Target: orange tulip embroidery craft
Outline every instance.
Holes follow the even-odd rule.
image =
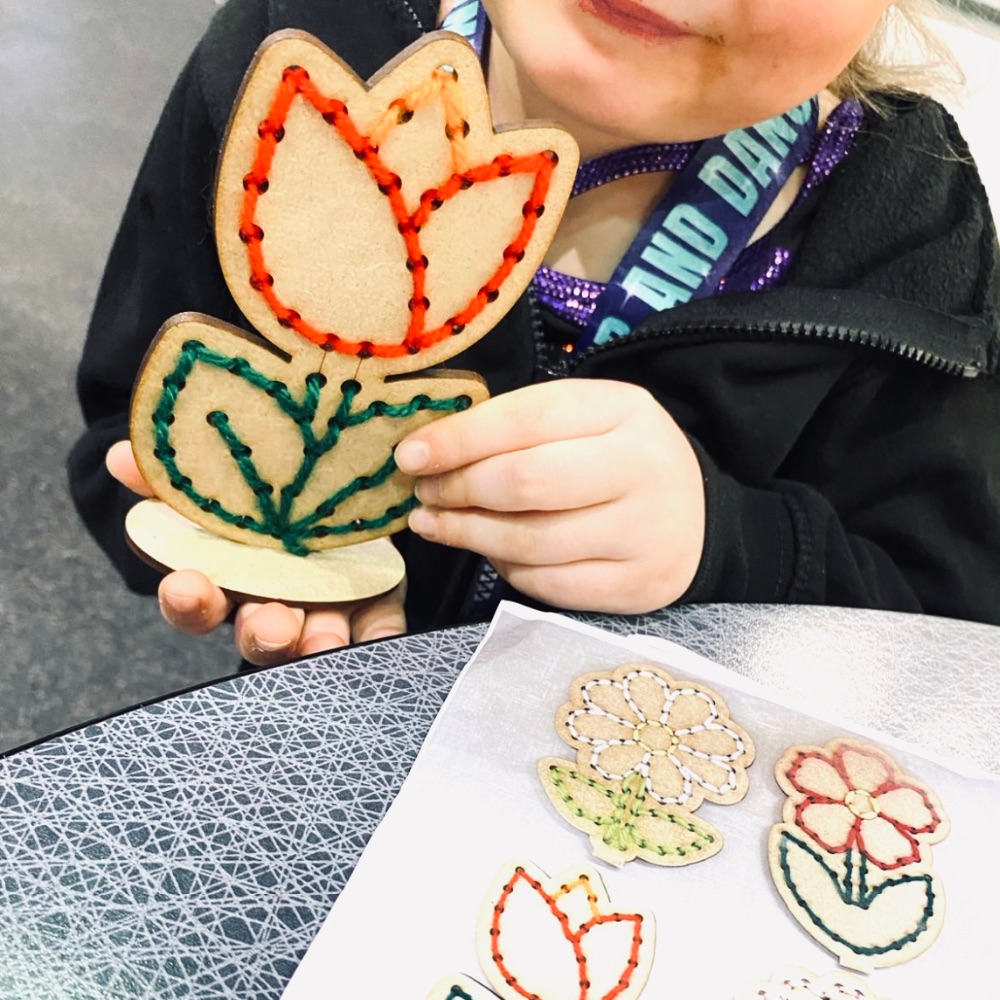
[[[478,933],[479,960],[493,989],[505,1000],[633,1000],[642,993],[652,965],[655,937],[653,915],[644,912],[616,913],[599,874],[586,866],[569,869],[552,878],[525,862],[511,862],[500,871],[481,911]]]
[[[605,886],[597,872],[585,865],[571,868],[551,878],[527,861],[510,861],[500,869],[482,905],[476,937],[480,963],[494,993],[463,975],[441,979],[425,1000],[573,1000],[634,1000],[641,995],[651,971],[655,942],[655,921],[649,912],[617,912],[613,908]]]
[[[412,480],[397,470],[392,453],[399,440],[426,423],[484,400],[488,391],[475,373],[427,371],[463,351],[490,330],[525,290],[551,241],[572,187],[578,156],[574,140],[558,128],[526,127],[494,133],[481,66],[472,48],[449,33],[426,36],[367,84],[311,36],[286,30],[266,40],[248,73],[226,134],[215,195],[215,233],[222,270],[233,298],[260,337],[200,314],[186,313],[169,319],[157,336],[137,381],[131,413],[131,439],[139,468],[159,499],[192,525],[187,550],[164,553],[144,521],[129,520],[131,539],[157,563],[193,565],[206,534],[233,543],[221,559],[242,562],[241,591],[259,596],[289,598],[273,569],[252,573],[262,549],[287,558],[284,575],[297,580],[333,550],[399,531],[416,502]],[[364,558],[351,555],[340,565],[368,593],[389,589],[397,580],[362,582]],[[311,601],[365,596],[339,592],[312,594]]]
[[[825,748],[798,745],[787,750],[776,764],[775,775],[786,796],[781,823],[772,828],[768,850],[773,881],[787,907],[803,928],[847,967],[865,971],[909,961],[929,948],[940,932],[945,914],[941,880],[932,867],[931,845],[945,839],[950,825],[937,796],[929,787],[903,773],[893,759],[878,748],[844,739],[831,741]]]
[[[593,673],[578,678],[572,686],[571,701],[560,708],[555,721],[558,733],[577,753],[576,765],[560,758],[542,758],[537,769],[545,792],[557,810],[574,827],[589,834],[595,856],[617,866],[637,858],[662,866],[682,866],[709,858],[722,849],[723,837],[712,825],[692,815],[705,800],[725,806],[742,800],[749,786],[745,769],[754,761],[754,745],[746,732],[729,718],[728,708],[719,696],[703,686],[676,680],[654,665],[631,664],[609,673]]]

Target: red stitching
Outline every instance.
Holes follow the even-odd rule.
[[[351,356],[393,358],[417,354],[460,332],[498,297],[501,288],[523,257],[544,209],[552,173],[559,159],[552,151],[517,157],[501,153],[492,161],[452,175],[442,186],[423,192],[416,210],[409,214],[402,194],[400,178],[380,160],[378,147],[356,129],[345,103],[324,96],[301,67],[291,66],[284,71],[267,118],[258,127],[259,142],[251,171],[243,179],[244,194],[238,234],[247,247],[252,286],[264,299],[280,323],[327,350]],[[388,199],[406,248],[407,267],[412,276],[413,290],[409,303],[411,319],[403,342],[395,344],[373,344],[367,341],[353,341],[335,333],[319,330],[278,297],[263,255],[264,232],[255,220],[260,196],[267,191],[276,148],[285,136],[284,126],[293,101],[300,95],[319,112],[367,167],[382,194]],[[504,249],[502,263],[464,308],[435,329],[425,328],[430,304],[426,296],[427,259],[420,243],[420,231],[432,212],[473,184],[489,182],[513,174],[535,174],[535,184],[522,209],[524,220],[515,239]],[[406,99],[397,99],[389,107],[400,108],[399,121],[405,120]]]
[[[578,1000],[591,1000],[590,993],[591,983],[588,978],[587,959],[582,943],[583,936],[595,926],[606,923],[627,921],[633,923],[633,936],[629,958],[624,971],[617,984],[599,1000],[614,1000],[628,989],[633,975],[639,964],[639,955],[642,943],[642,916],[638,914],[604,914],[596,916],[582,925],[575,933],[571,930],[568,918],[559,907],[554,896],[546,892],[539,881],[533,878],[519,866],[512,877],[504,886],[500,897],[495,906],[490,930],[492,958],[505,982],[526,1000],[546,1000],[523,987],[506,965],[499,950],[500,926],[505,907],[518,881],[523,880],[542,897],[559,923],[567,940],[572,945],[580,976]],[[587,884],[588,897],[593,905],[597,901],[591,890],[586,876],[582,876],[581,881]]]

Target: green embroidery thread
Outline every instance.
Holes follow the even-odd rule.
[[[644,779],[638,774],[628,774],[620,786],[606,785],[573,769],[550,765],[547,770],[554,792],[546,789],[550,797],[556,796],[571,812],[601,833],[602,842],[615,851],[626,853],[635,848],[664,857],[684,857],[704,851],[716,842],[716,836],[688,816],[645,805],[646,796]],[[636,829],[636,821],[646,818],[663,821],[695,836],[691,843],[664,845],[644,836]],[[578,782],[602,795],[610,804],[610,811],[606,816],[584,809],[572,795],[567,779]]]
[[[846,878],[843,883],[837,873],[824,861],[823,854],[787,832],[783,832],[779,852],[781,868],[785,882],[796,902],[808,916],[811,922],[832,940],[848,948],[858,955],[873,956],[899,950],[917,940],[926,930],[935,912],[935,896],[933,878],[930,874],[904,875],[886,881],[871,889],[867,888],[866,863],[862,855],[856,876],[850,857],[845,864]],[[913,930],[904,936],[884,945],[864,946],[853,943],[834,931],[825,919],[815,912],[795,883],[789,860],[790,843],[795,845],[821,867],[834,886],[845,906],[858,908],[867,911],[880,896],[903,884],[920,882],[925,884],[926,902]]]
[[[391,454],[373,474],[357,477],[328,497],[309,515],[292,521],[291,510],[312,476],[318,461],[338,446],[342,432],[377,418],[404,419],[423,411],[444,413],[464,411],[472,404],[468,395],[438,400],[420,393],[407,403],[395,405],[376,400],[360,412],[351,412],[362,385],[352,379],[341,385],[342,399],[321,437],[313,430],[313,423],[327,379],[319,372],[306,376],[303,397],[298,401],[284,383],[267,377],[242,358],[231,357],[212,350],[200,342],[191,339],[183,344],[175,369],[163,379],[163,390],[152,417],[155,436],[154,457],[164,466],[172,485],[202,510],[233,526],[280,540],[289,553],[307,556],[309,540],[379,529],[406,515],[419,504],[414,495],[385,510],[380,516],[331,525],[318,523],[334,515],[337,508],[360,492],[378,488],[397,470]],[[177,401],[197,363],[225,370],[271,397],[280,410],[296,424],[303,440],[303,460],[293,480],[282,488],[276,503],[274,486],[261,476],[254,462],[252,449],[241,440],[224,412],[216,410],[207,415],[208,423],[219,433],[246,484],[255,496],[260,519],[228,511],[217,499],[203,495],[177,465],[177,452],[170,439]]]

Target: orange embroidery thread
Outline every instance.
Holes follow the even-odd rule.
[[[526,156],[498,155],[492,162],[454,172],[444,184],[421,194],[418,208],[410,215],[401,192],[402,180],[380,160],[377,143],[357,131],[344,102],[323,96],[302,67],[290,66],[284,70],[269,115],[258,127],[259,144],[253,166],[243,180],[244,194],[239,234],[247,249],[251,272],[250,285],[261,294],[281,324],[327,350],[361,358],[373,357],[394,358],[418,353],[459,332],[498,297],[500,289],[524,255],[542,213],[558,155],[550,151]],[[274,279],[266,265],[263,252],[264,230],[255,222],[259,197],[267,192],[276,148],[285,136],[284,124],[293,101],[301,94],[336,131],[368,169],[381,192],[388,200],[406,248],[408,269],[412,274],[413,294],[408,304],[411,317],[404,341],[396,344],[375,344],[369,341],[351,341],[337,334],[319,330],[280,300],[274,290]],[[463,309],[434,330],[425,328],[430,303],[426,296],[426,274],[429,264],[418,235],[432,213],[469,186],[516,174],[535,174],[535,184],[522,210],[524,220],[515,240],[504,249],[502,263]],[[420,100],[426,103],[440,92],[445,105],[447,133],[456,162],[468,128],[459,98],[453,93],[459,85],[451,72],[439,70],[434,74],[451,77],[454,86],[432,81],[436,93],[426,96],[424,88],[391,104],[394,125],[406,123]],[[375,132],[387,133],[384,120]]]
[[[469,131],[462,88],[458,85],[458,72],[451,68],[439,67],[426,82],[403,97],[391,102],[387,111],[369,137],[372,145],[378,148],[392,130],[399,125],[408,123],[417,111],[440,97],[445,114],[445,132],[451,148],[453,173],[462,173],[470,167],[465,141]]]
[[[599,914],[597,907],[597,896],[592,892],[588,876],[582,876],[574,883],[562,886],[553,896],[546,892],[540,882],[530,876],[522,867],[518,866],[512,879],[504,885],[500,898],[495,905],[490,929],[492,958],[505,982],[527,1000],[546,1000],[522,986],[506,965],[499,949],[501,922],[507,902],[518,882],[523,880],[544,900],[559,923],[566,939],[572,945],[579,972],[580,1000],[591,1000],[586,957],[582,941],[587,932],[595,926],[606,923],[627,921],[633,923],[633,937],[628,961],[624,973],[615,986],[599,1000],[613,1000],[627,990],[639,962],[639,955],[642,944],[642,916],[638,914]],[[574,933],[570,927],[568,916],[557,906],[557,899],[579,886],[585,887],[593,916]]]

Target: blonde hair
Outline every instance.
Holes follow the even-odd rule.
[[[939,96],[953,94],[965,84],[965,76],[954,55],[948,47],[933,31],[927,20],[932,17],[948,18],[948,7],[939,0],[897,0],[885,12],[875,30],[852,61],[830,87],[842,100],[853,96],[878,111],[880,94],[918,91]]]

